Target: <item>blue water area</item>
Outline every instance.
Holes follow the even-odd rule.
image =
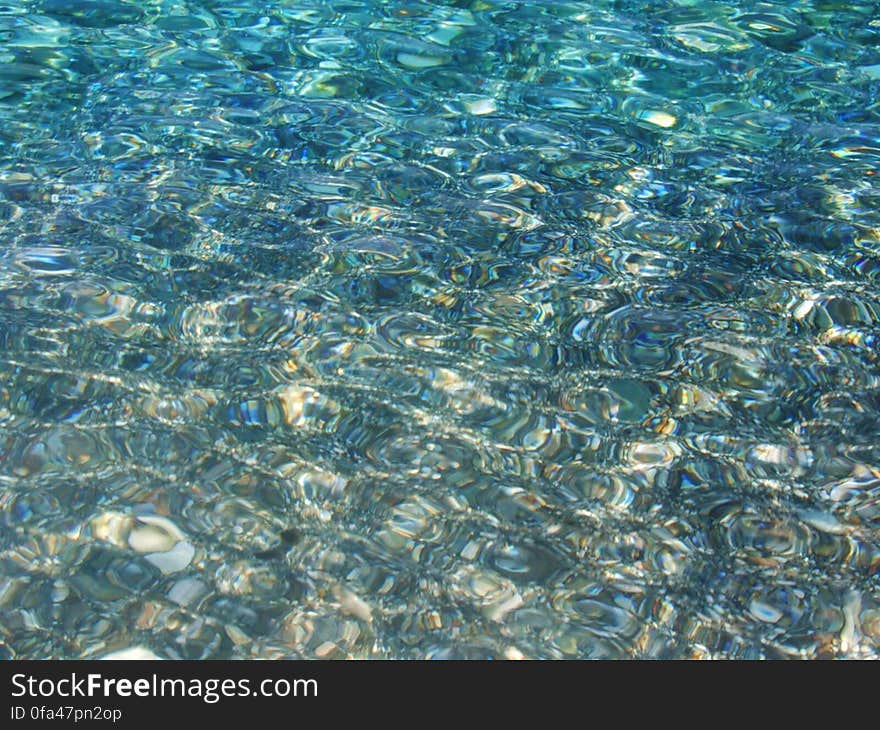
[[[167,658],[877,658],[880,647],[880,92],[880,15],[877,4],[834,0],[516,2],[503,0],[12,0],[0,7],[0,657],[17,658],[152,656]]]

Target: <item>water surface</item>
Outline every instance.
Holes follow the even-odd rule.
[[[0,11],[0,654],[16,658],[93,657],[135,648],[166,658],[753,658],[876,657],[880,646],[880,369],[880,189],[880,17],[874,2],[643,2],[99,0],[13,0]]]

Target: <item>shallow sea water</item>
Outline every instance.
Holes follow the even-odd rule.
[[[880,188],[880,15],[874,2],[666,2],[14,0],[0,7],[0,651],[6,658],[95,657],[132,649],[166,658],[876,658],[880,649]]]

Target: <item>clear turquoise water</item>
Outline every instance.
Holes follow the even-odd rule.
[[[592,658],[876,657],[880,646],[880,371],[879,12],[874,2],[459,2],[16,0],[0,9],[0,652],[8,658],[93,657],[133,649],[163,657]]]

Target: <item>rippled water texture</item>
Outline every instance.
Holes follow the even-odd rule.
[[[11,0],[0,15],[0,655],[31,658],[100,656],[133,648],[167,658],[489,658],[876,657],[880,648],[880,191],[875,181],[880,157],[880,17],[875,4],[823,0],[792,2],[429,2],[170,0]]]

